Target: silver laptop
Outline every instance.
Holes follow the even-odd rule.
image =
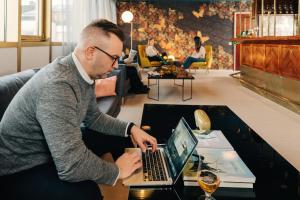
[[[123,184],[127,186],[150,186],[167,185],[171,185],[175,184],[179,177],[182,171],[190,156],[194,150],[198,142],[191,129],[183,117],[182,117],[176,127],[166,144],[162,145],[158,145],[158,150],[153,153],[150,148],[144,153],[138,148],[127,148],[126,151],[131,152],[136,151],[141,155],[143,164],[142,168],[141,168],[136,171],[129,177],[123,180]]]

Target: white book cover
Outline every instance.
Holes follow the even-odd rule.
[[[234,150],[215,149],[207,148],[197,148],[196,150],[198,154],[202,157],[204,163],[209,167],[209,163],[217,162],[218,169],[221,181],[222,182],[227,183],[225,182],[231,183],[229,182],[238,183],[255,183],[256,178]],[[192,156],[189,161],[184,170],[183,175],[183,180],[192,180],[197,181],[196,175],[197,173],[197,164],[195,160],[195,156]]]
[[[197,130],[193,130],[194,134],[198,140],[198,143],[196,148],[214,148],[223,149],[234,150],[232,146],[229,142],[224,135],[221,130],[210,130],[203,133],[198,133],[198,131]]]

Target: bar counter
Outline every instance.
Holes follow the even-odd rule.
[[[247,37],[237,38],[233,38],[233,41],[241,43],[261,43],[266,44],[270,43],[277,44],[291,44],[300,45],[300,36],[264,36],[262,37]]]
[[[241,45],[240,47],[241,51],[240,53],[241,79],[243,85],[276,102],[300,114],[300,36],[280,36],[276,37],[273,36],[269,37],[234,38],[233,41]]]

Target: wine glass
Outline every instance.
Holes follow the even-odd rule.
[[[278,5],[278,10],[279,14],[282,14],[283,13],[283,9],[281,4]]]
[[[289,14],[289,8],[287,4],[287,2],[285,2],[283,6],[283,10],[285,11],[285,14]]]
[[[293,14],[294,14],[294,11],[293,4],[294,3],[290,2],[289,9],[290,9],[290,13]]]
[[[211,196],[214,191],[218,188],[220,184],[220,180],[219,171],[217,167],[217,161],[211,162],[204,162],[204,159],[201,159],[199,156],[199,161],[197,173],[197,179],[198,183],[201,188],[205,193],[205,195],[200,196],[199,200],[215,200],[215,198]]]

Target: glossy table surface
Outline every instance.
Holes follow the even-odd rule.
[[[226,106],[177,105],[163,104],[145,104],[144,107],[141,125],[149,125],[151,129],[149,133],[157,138],[158,143],[165,143],[174,128],[182,116],[186,119],[192,129],[196,129],[193,112],[197,109],[202,109],[207,113],[211,120],[212,130],[221,130],[225,136],[248,167],[256,177],[256,182],[253,189],[231,188],[218,188],[213,195],[217,200],[234,199],[271,199],[296,200],[300,200],[300,179],[299,172],[291,165],[245,123],[234,113]],[[129,199],[162,199],[175,200],[179,199],[184,200],[196,199],[204,193],[199,187],[187,187],[183,186],[182,177],[176,184],[170,187],[134,188],[130,188]]]

